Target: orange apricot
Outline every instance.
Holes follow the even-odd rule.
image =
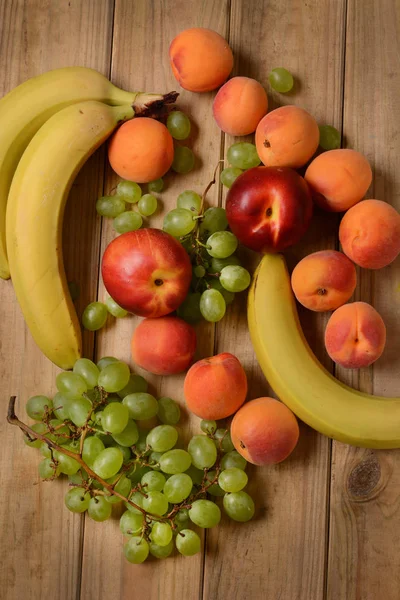
[[[231,438],[236,449],[247,461],[257,465],[277,464],[287,458],[295,448],[299,437],[299,427],[295,415],[281,402],[269,397],[261,397],[244,404],[235,415],[231,424]]]
[[[307,308],[314,311],[325,311],[334,310],[349,300],[355,289],[357,281],[355,266],[343,253],[333,250],[325,250],[309,254],[297,264],[292,273],[291,282],[293,291],[298,301]]]
[[[217,420],[225,418],[233,414],[244,402],[247,392],[247,378],[244,370],[239,360],[233,355],[229,353],[222,353],[215,356],[198,361],[188,370],[184,383],[184,395],[188,407],[191,411],[202,419]]]
[[[339,230],[339,238],[345,253],[348,257],[361,267],[369,269],[377,269],[385,267],[395,260],[400,253],[400,214],[389,203],[373,199],[361,202],[348,210],[342,219]]]
[[[316,157],[307,168],[305,178],[312,191],[315,202],[323,209],[333,212],[342,212],[353,206],[363,198],[372,181],[372,172],[368,160],[360,153],[351,149],[335,149],[323,153]]]
[[[247,135],[254,132],[258,124],[266,113],[268,108],[268,100],[266,92],[260,83],[253,79],[246,77],[234,77],[222,86],[215,97],[213,105],[213,116],[219,128],[226,133],[233,136],[240,136]]]
[[[170,62],[174,76],[184,89],[195,92],[207,92],[215,89],[224,83],[228,77],[233,67],[233,54],[226,40],[215,31],[204,28],[192,28],[183,31],[174,38],[170,45],[169,52]]]
[[[108,155],[111,166],[116,173],[124,179],[141,183],[153,181],[163,176],[171,167],[174,155],[173,139],[165,125],[154,119],[145,117],[138,117],[123,124],[114,134],[109,144]]]
[[[386,329],[383,319],[372,306],[364,302],[354,302],[342,306],[333,313],[328,322],[325,333],[325,344],[327,352],[333,361],[343,367],[353,369],[369,366],[380,357],[384,349],[386,341]]]
[[[285,166],[293,168],[298,168],[304,165],[314,154],[319,144],[319,129],[316,121],[307,111],[296,106],[288,105],[276,109],[267,114],[259,123],[256,130],[255,141],[258,155],[265,166]]]

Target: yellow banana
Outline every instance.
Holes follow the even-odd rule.
[[[24,82],[0,100],[0,277],[6,279],[10,276],[6,250],[5,227],[7,198],[13,175],[21,157],[31,139],[43,124],[55,113],[69,105],[86,100],[95,100],[112,105],[135,104],[136,112],[146,110],[147,102],[164,101],[164,96],[125,91],[116,87],[105,77],[93,69],[82,67],[68,67],[51,71]]]
[[[11,275],[15,292],[30,331],[38,346],[49,359],[63,369],[70,369],[81,354],[81,328],[69,292],[62,257],[62,220],[68,193],[76,175],[89,156],[108,138],[119,122],[132,118],[135,112],[130,105],[111,107],[95,100],[71,105],[56,113],[40,128],[27,147],[17,167],[9,193],[6,224],[7,246]]]
[[[248,299],[248,323],[251,337],[258,361],[269,383],[279,398],[303,421],[321,433],[340,441],[358,446],[381,449],[400,448],[400,398],[388,398],[369,395],[355,390],[338,381],[320,364],[308,345],[301,328],[285,262],[283,255],[264,255],[254,276]]]

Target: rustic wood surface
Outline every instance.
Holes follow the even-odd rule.
[[[400,593],[400,452],[357,449],[331,441],[302,425],[300,443],[291,457],[276,468],[250,468],[250,490],[256,502],[256,518],[243,526],[223,518],[220,526],[204,535],[204,552],[189,559],[177,557],[133,567],[123,558],[117,511],[110,521],[100,524],[69,512],[64,505],[65,482],[41,483],[37,474],[38,454],[25,447],[20,433],[4,422],[8,396],[16,393],[21,417],[25,400],[34,393],[54,394],[56,369],[39,353],[26,328],[10,282],[0,282],[0,374],[4,414],[0,422],[1,458],[0,499],[0,597],[9,600],[107,600],[111,598],[154,600],[377,600],[398,600]],[[56,67],[79,64],[96,68],[124,89],[155,91],[180,90],[179,104],[192,118],[193,132],[189,141],[197,157],[195,170],[185,177],[168,175],[157,215],[148,220],[153,225],[161,225],[163,211],[174,206],[178,193],[187,188],[200,192],[211,178],[214,167],[233,140],[221,134],[210,115],[214,94],[192,94],[179,89],[168,64],[168,45],[180,30],[193,26],[210,27],[228,38],[235,55],[234,74],[254,76],[266,86],[271,108],[292,102],[309,110],[320,123],[332,124],[343,130],[345,146],[365,152],[374,168],[374,180],[367,197],[383,199],[400,209],[399,140],[400,104],[400,63],[399,58],[400,0],[234,0],[189,2],[173,0],[0,0],[0,96],[30,77]],[[99,258],[114,234],[110,222],[95,215],[95,198],[112,189],[117,180],[106,166],[104,147],[89,161],[76,180],[67,208],[64,231],[65,262],[69,280],[79,283],[78,312],[91,300],[106,297],[99,273]],[[386,395],[399,395],[400,259],[380,272],[361,271],[355,298],[373,303],[388,325],[388,343],[384,356],[372,367],[355,373],[337,369],[335,375],[357,388]],[[243,361],[250,381],[249,397],[272,394],[256,362],[246,327],[245,297],[242,293],[219,325],[204,324],[198,328],[199,357],[222,351],[234,352]],[[98,335],[84,334],[85,355],[92,358],[111,354],[130,361],[129,341],[138,319],[131,317],[111,322]],[[337,230],[338,218],[319,213],[304,240],[287,254],[290,267],[313,250],[338,247]],[[307,337],[318,356],[332,372],[334,367],[324,351],[323,333],[327,317],[301,310],[301,318]],[[284,65],[295,74],[295,90],[287,96],[273,93],[266,79],[271,68]],[[146,375],[155,393],[175,397],[183,407],[182,377],[159,378]],[[180,428],[184,438],[198,430],[198,419],[185,414]],[[210,204],[224,204],[224,191],[216,184],[207,196]],[[248,264],[254,266],[256,258],[244,252]]]

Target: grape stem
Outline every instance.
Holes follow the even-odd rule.
[[[205,189],[202,195],[200,208],[199,210],[199,214],[197,218],[195,227],[194,231],[195,235],[195,240],[199,245],[199,225],[201,221],[201,217],[203,216],[204,212],[206,198],[207,194],[210,189],[216,182],[216,178],[218,170],[224,162],[222,158],[217,164],[214,171],[212,180],[208,184]]]

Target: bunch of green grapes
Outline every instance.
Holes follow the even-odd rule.
[[[169,556],[175,547],[183,556],[190,556],[200,551],[200,537],[193,527],[208,528],[218,525],[222,513],[215,499],[222,497],[223,509],[230,518],[239,522],[249,521],[255,512],[253,500],[244,489],[248,480],[245,470],[248,463],[235,451],[228,430],[217,427],[216,421],[201,421],[201,434],[192,437],[186,450],[177,447],[178,432],[175,426],[180,420],[180,406],[168,396],[157,399],[149,393],[146,379],[131,372],[127,364],[113,357],[104,357],[96,364],[87,359],[77,359],[72,372],[62,372],[56,377],[57,392],[53,399],[40,395],[31,397],[26,404],[27,415],[36,421],[29,430],[33,433],[25,439],[27,445],[39,449],[44,458],[39,465],[40,478],[54,479],[62,475],[68,475],[69,488],[65,496],[66,508],[75,513],[87,513],[92,520],[101,522],[110,518],[114,505],[123,503],[126,508],[120,519],[120,528],[126,539],[123,550],[128,561],[135,564],[143,562],[149,554],[161,559]],[[160,423],[148,431],[146,421],[157,417]],[[33,437],[41,433],[49,443]]]

